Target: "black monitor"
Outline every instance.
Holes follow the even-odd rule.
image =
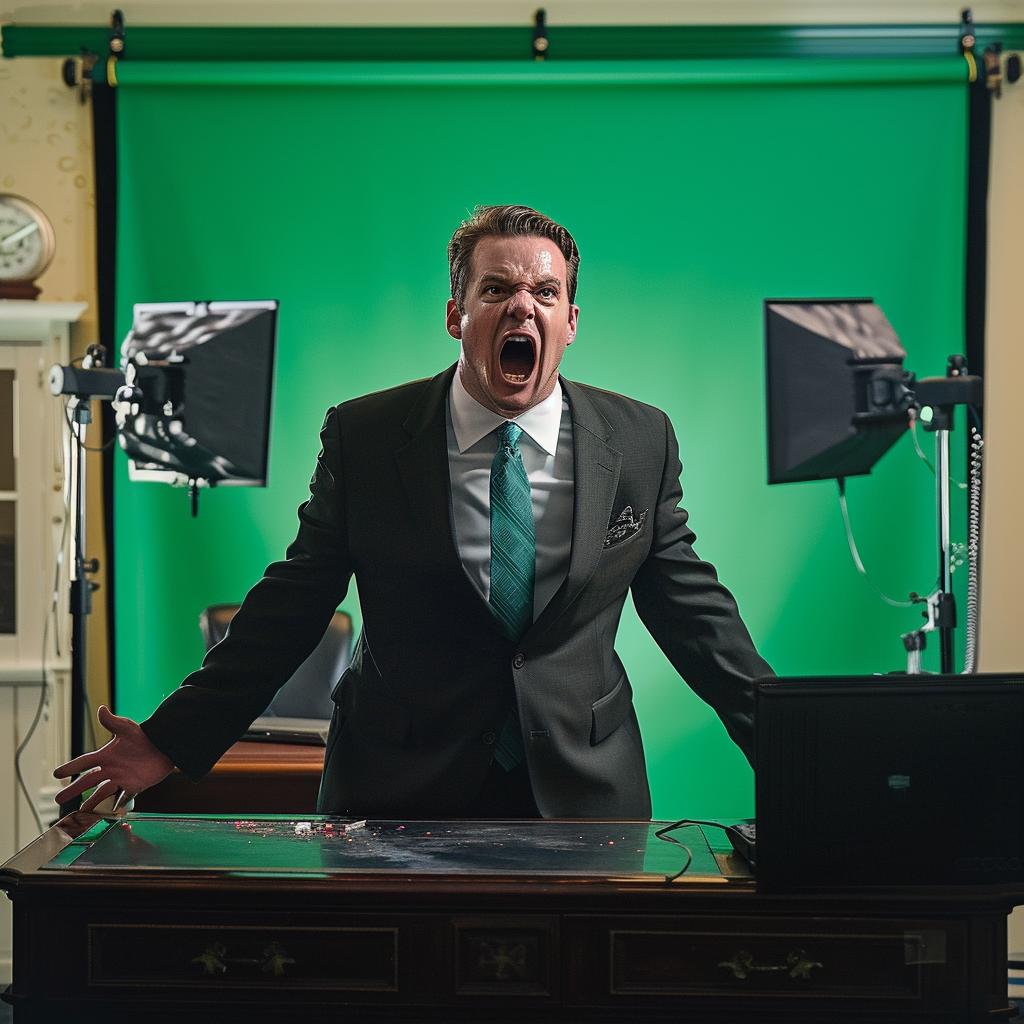
[[[756,698],[756,756],[757,876],[759,888],[774,891],[820,887],[1012,884],[1024,883],[1024,744],[1024,673],[1015,675],[994,674],[786,678],[759,679]]]
[[[274,301],[135,304],[132,329],[122,347],[122,365],[131,395],[117,404],[119,442],[129,458],[130,479],[181,483],[199,481],[212,486],[265,486],[267,480],[278,303]]]
[[[912,399],[905,382],[913,377],[901,368],[907,353],[880,308],[869,299],[811,300],[780,299],[764,301],[768,437],[768,480],[769,484],[865,475],[908,427],[908,412]]]

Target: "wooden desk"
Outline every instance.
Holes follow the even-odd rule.
[[[238,742],[227,751],[205,779],[196,785],[176,769],[165,780],[135,797],[135,810],[139,812],[170,814],[208,814],[315,813],[325,751],[324,746],[258,742]]]
[[[655,841],[649,823],[539,822],[369,823],[360,834],[327,819],[211,820],[134,815],[113,822],[80,813],[65,819],[0,869],[0,884],[13,898],[15,919],[14,982],[6,997],[15,1007],[15,1024],[50,1024],[55,1020],[118,1022],[296,1021],[397,1022],[636,1024],[640,1022],[891,1022],[981,1022],[1012,1017],[1006,998],[1006,916],[1024,893],[1004,887],[845,892],[816,895],[761,895],[733,859],[689,834],[696,873],[666,882],[665,863],[683,861],[678,849]],[[96,857],[104,842],[113,858]]]

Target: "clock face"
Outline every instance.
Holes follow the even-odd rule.
[[[55,251],[55,240],[52,226],[43,212],[34,204],[20,197],[9,194],[0,194],[0,282],[31,281],[41,275],[51,262]]]

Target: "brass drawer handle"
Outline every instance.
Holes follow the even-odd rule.
[[[785,965],[756,965],[752,953],[740,949],[731,960],[720,962],[718,966],[731,970],[736,978],[741,980],[746,979],[751,973],[765,972],[788,971],[790,977],[808,979],[812,968],[823,968],[821,963],[810,960],[805,950],[795,950],[788,953]]]
[[[203,965],[203,974],[210,976],[227,973],[228,965],[245,966],[258,966],[261,972],[279,977],[284,974],[285,965],[297,963],[295,959],[288,957],[281,945],[275,941],[264,948],[262,959],[250,957],[227,957],[227,948],[223,943],[217,942],[209,944],[200,956],[192,958],[191,963]]]

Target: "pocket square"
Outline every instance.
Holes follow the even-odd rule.
[[[635,535],[643,526],[648,510],[642,512],[634,518],[632,507],[627,505],[619,514],[607,531],[603,545],[606,548],[613,546]]]

